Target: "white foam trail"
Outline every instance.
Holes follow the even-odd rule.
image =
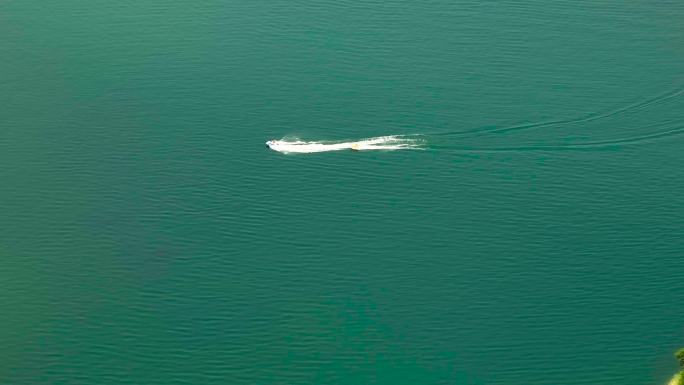
[[[302,141],[298,139],[292,139],[270,140],[266,142],[266,145],[273,150],[283,153],[313,153],[334,151],[347,150],[365,151],[372,150],[393,150],[416,149],[420,148],[421,142],[415,139],[411,139],[400,136],[383,136],[378,137],[349,142],[334,142]]]

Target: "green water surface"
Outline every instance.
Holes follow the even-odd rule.
[[[55,1],[7,0],[0,2],[0,384],[348,384],[643,385],[665,383],[677,368],[671,352],[684,344],[684,1],[589,1],[211,0],[198,2],[70,0]],[[263,142],[288,136],[309,140],[346,140],[417,133],[426,141],[424,151],[333,152],[287,156],[267,149]]]

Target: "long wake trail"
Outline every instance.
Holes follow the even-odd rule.
[[[432,134],[435,136],[465,136],[485,134],[494,134],[515,131],[519,131],[554,126],[558,126],[581,123],[587,123],[641,110],[657,105],[669,102],[684,95],[684,87],[680,87],[672,91],[666,92],[641,102],[633,104],[610,111],[590,114],[583,116],[574,118],[554,120],[544,122],[532,123],[503,127],[480,128],[469,130],[438,133]]]
[[[648,109],[655,106],[676,102],[684,95],[684,86],[638,103],[630,105],[611,111],[573,118],[506,127],[478,129],[459,131],[401,135],[382,136],[350,141],[306,141],[296,138],[285,138],[278,140],[270,140],[265,143],[270,149],[282,153],[316,153],[347,150],[358,151],[375,151],[413,150],[417,149],[462,152],[508,152],[531,151],[557,151],[595,149],[639,144],[676,136],[684,135],[684,126],[678,125],[676,121],[670,121],[663,127],[657,127],[657,130],[641,135],[595,141],[588,141],[581,143],[565,144],[531,145],[495,147],[484,147],[479,145],[471,147],[461,143],[457,144],[446,138],[451,137],[465,138],[471,135],[495,135],[512,131],[518,131],[553,126],[559,126],[591,122]]]

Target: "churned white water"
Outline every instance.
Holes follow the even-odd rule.
[[[394,150],[417,149],[421,148],[421,141],[403,136],[383,136],[379,137],[369,138],[356,141],[342,142],[318,141],[304,141],[297,139],[291,139],[271,140],[266,142],[267,146],[273,150],[283,153],[313,153],[334,151],[347,150],[365,151],[372,150]]]

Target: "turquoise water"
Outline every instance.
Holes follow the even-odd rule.
[[[116,2],[67,0],[58,2],[6,1],[0,4],[0,319],[0,383],[5,384],[598,384],[663,384],[677,368],[671,352],[684,345],[684,254],[684,45],[684,3],[677,1],[425,1],[206,1],[195,4],[154,0]],[[423,150],[336,152],[285,155],[265,148],[264,141],[286,137],[310,141],[352,141],[386,135],[414,135],[424,141]]]

